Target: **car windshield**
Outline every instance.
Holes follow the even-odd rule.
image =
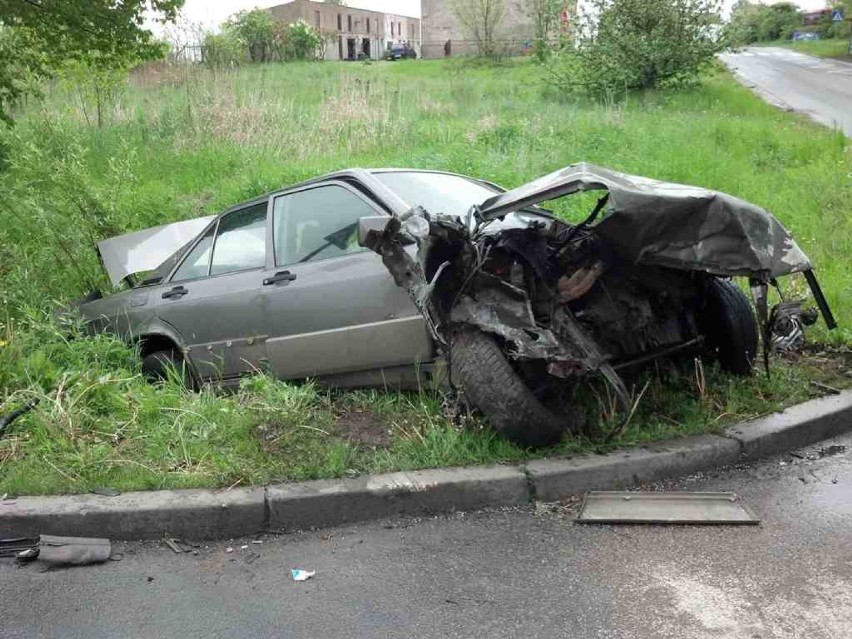
[[[394,192],[410,206],[421,206],[428,211],[435,214],[446,214],[464,217],[472,206],[480,203],[498,193],[498,190],[467,178],[449,174],[412,171],[389,171],[374,173],[375,177]]]

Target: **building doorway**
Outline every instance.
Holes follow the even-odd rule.
[[[357,56],[356,51],[356,38],[347,38],[347,60],[355,60]]]
[[[371,59],[371,51],[370,40],[367,38],[363,38],[362,43],[362,51],[364,59]]]

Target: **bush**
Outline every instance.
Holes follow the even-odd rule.
[[[578,30],[576,43],[568,43],[552,58],[551,67],[562,90],[587,93],[601,98],[633,89],[651,89],[663,86],[679,86],[697,82],[703,68],[709,65],[721,45],[718,35],[720,20],[717,5],[711,0],[592,0],[586,23]]]

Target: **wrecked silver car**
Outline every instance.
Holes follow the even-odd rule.
[[[714,357],[729,371],[748,374],[758,351],[758,324],[748,299],[727,278],[744,275],[752,280],[761,325],[778,345],[793,341],[812,317],[793,301],[768,311],[766,289],[778,276],[803,272],[830,327],[834,323],[806,257],[776,218],[758,207],[721,193],[629,176],[580,163],[508,192],[489,182],[455,174],[408,169],[354,169],[326,175],[234,206],[220,215],[161,226],[102,241],[97,248],[117,293],[106,296],[94,292],[79,308],[91,332],[111,331],[140,348],[145,375],[153,379],[178,371],[188,385],[229,385],[262,370],[283,379],[316,378],[336,386],[415,387],[428,384],[446,360],[469,400],[489,417],[496,430],[525,445],[549,444],[577,425],[570,407],[570,388],[591,377],[604,377],[625,407],[630,400],[622,372],[662,357],[695,352]],[[603,192],[587,220],[573,225],[557,218],[541,205],[584,190]]]
[[[495,429],[516,442],[535,446],[553,443],[567,430],[578,428],[582,419],[570,410],[571,387],[595,375],[607,381],[626,414],[632,402],[621,372],[661,358],[693,352],[716,358],[724,369],[736,374],[749,374],[757,355],[760,329],[764,332],[765,354],[773,341],[784,344],[817,316],[789,301],[768,310],[767,289],[780,276],[803,272],[829,329],[836,325],[806,256],[777,219],[757,206],[722,193],[623,174],[587,164],[576,164],[472,206],[464,217],[415,207],[399,217],[361,220],[360,241],[378,253],[397,284],[405,289],[426,320],[433,338],[450,361],[452,371],[468,399],[486,415]],[[599,191],[601,197],[585,221],[574,225],[551,216],[538,205],[584,191]],[[737,275],[749,278],[758,318],[744,293],[728,279]],[[419,249],[414,257],[404,246],[414,241]]]

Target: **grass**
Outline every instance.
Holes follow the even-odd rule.
[[[765,105],[721,71],[711,75],[702,87],[688,92],[635,95],[623,103],[600,105],[564,99],[549,92],[544,73],[526,60],[476,67],[453,61],[414,61],[395,64],[296,64],[255,66],[226,72],[147,70],[119,88],[101,129],[88,123],[92,109],[73,86],[56,85],[21,113],[16,127],[0,135],[0,414],[34,397],[42,402],[0,439],[0,493],[83,492],[102,485],[121,489],[242,485],[448,465],[519,461],[532,455],[492,435],[473,418],[462,427],[447,419],[440,393],[329,392],[310,384],[290,385],[258,376],[233,395],[189,394],[173,382],[152,388],[139,378],[137,354],[109,337],[71,339],[49,320],[52,304],[105,284],[91,246],[103,237],[219,210],[270,189],[347,166],[410,166],[444,169],[482,176],[509,187],[581,159],[631,172],[723,190],[768,207],[787,225],[817,265],[824,288],[842,326],[852,318],[852,219],[852,153],[846,137]],[[836,387],[847,383],[849,362],[832,354],[798,364],[776,361],[771,380],[760,374],[744,382],[715,371],[657,369],[621,443],[628,444],[709,430],[813,396],[815,379]],[[607,428],[610,416],[603,390],[585,397],[591,423]],[[599,440],[567,439],[560,447],[537,455],[599,449]],[[817,331],[817,339],[843,346],[852,336],[846,327],[830,335]]]
[[[834,38],[832,39],[826,39],[807,41],[792,41],[786,40],[767,43],[762,43],[761,46],[779,46],[792,49],[800,52],[816,56],[823,57],[846,59],[852,59],[852,54],[850,54],[850,39]]]

